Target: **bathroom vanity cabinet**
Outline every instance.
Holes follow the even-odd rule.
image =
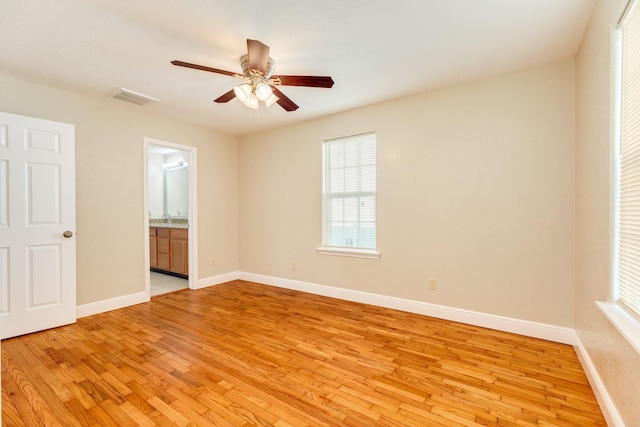
[[[184,228],[154,227],[149,227],[149,234],[150,258],[150,268],[155,271],[164,272],[184,277],[188,277],[188,229]]]

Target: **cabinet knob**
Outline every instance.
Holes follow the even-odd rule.
[[[73,236],[73,232],[68,230],[64,232],[63,235],[65,238],[69,238]]]

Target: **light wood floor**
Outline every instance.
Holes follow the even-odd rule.
[[[602,426],[606,425],[573,349],[569,346],[391,310],[239,281],[195,291],[184,290],[154,298],[151,302],[77,320],[78,324],[2,341],[2,424],[8,426],[268,426]]]

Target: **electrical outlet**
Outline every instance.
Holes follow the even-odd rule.
[[[292,262],[291,264],[291,268],[292,270],[296,270],[297,268],[297,264],[296,262]]]
[[[216,265],[216,259],[211,259],[211,267],[215,267]]]
[[[428,288],[433,291],[437,289],[437,283],[435,279],[429,279]]]

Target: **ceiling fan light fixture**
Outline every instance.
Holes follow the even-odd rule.
[[[234,87],[234,92],[237,98],[241,101],[246,104],[247,100],[249,99],[251,95],[253,90],[252,86],[246,83],[238,86]]]
[[[285,111],[290,112],[297,110],[298,106],[275,86],[302,86],[307,87],[330,88],[335,84],[330,76],[273,75],[275,62],[269,55],[269,46],[257,40],[247,39],[247,54],[241,56],[240,61],[243,75],[229,71],[192,63],[176,60],[170,61],[173,65],[205,71],[249,80],[249,83],[240,84],[212,101],[216,103],[226,103],[237,97],[247,108],[258,109],[260,102],[264,102],[267,108],[277,102]]]
[[[271,87],[267,84],[262,82],[256,85],[255,92],[256,97],[261,101],[265,101],[270,98],[273,94]]]
[[[258,109],[259,107],[259,101],[257,97],[253,94],[251,94],[247,100],[243,103],[248,107],[254,109]]]
[[[259,103],[258,99],[254,93],[254,90],[252,85],[246,83],[241,85],[234,87],[234,92],[237,98],[245,105],[250,108],[255,109],[259,109]]]
[[[271,92],[271,96],[265,100],[264,101],[266,105],[267,109],[268,108],[279,100],[279,98],[272,93],[274,92]]]

